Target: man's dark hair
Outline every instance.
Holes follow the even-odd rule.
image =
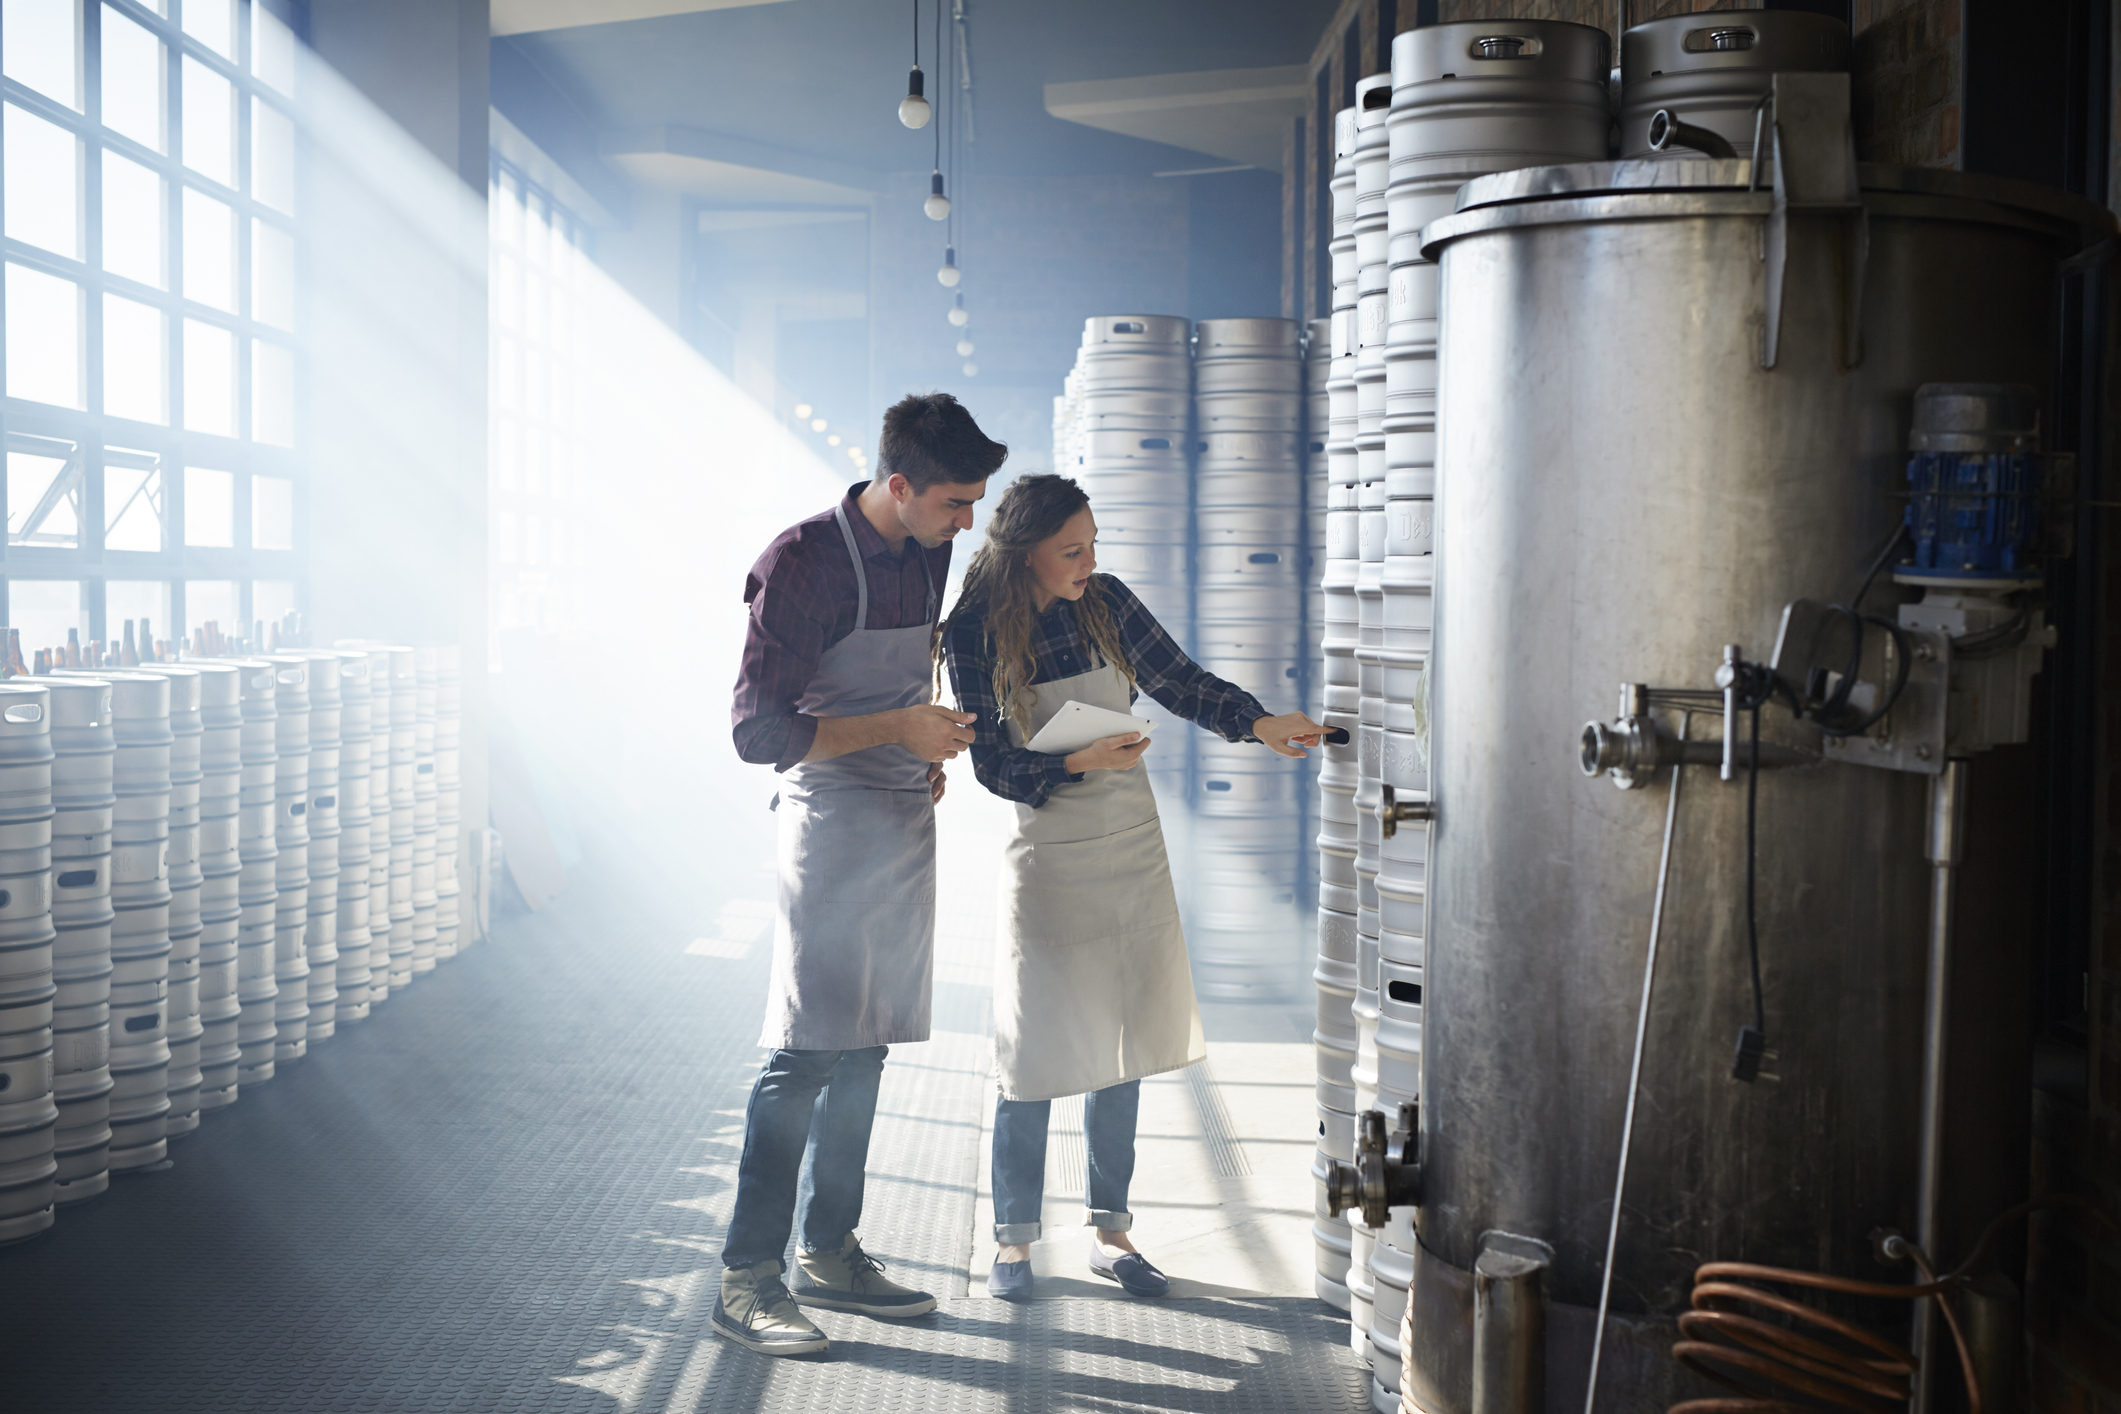
[[[970,483],[984,481],[1002,465],[1008,454],[1007,445],[990,439],[982,432],[969,412],[950,393],[909,394],[885,412],[875,476],[880,482],[895,473],[905,476],[917,494],[939,483]]]

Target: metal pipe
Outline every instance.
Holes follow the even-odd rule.
[[[1646,1039],[1646,1030],[1665,903],[1684,763],[1673,765],[1644,970],[1607,1243],[1601,1273],[1600,1292],[1584,1409],[1585,1414],[1593,1414],[1625,1191],[1627,1170]],[[1678,740],[1685,744],[1690,723],[1690,714],[1681,712]]]
[[[1697,150],[1714,159],[1736,159],[1736,149],[1727,139],[1712,130],[1684,122],[1669,109],[1660,109],[1650,119],[1648,142],[1653,150],[1663,152],[1675,147]]]
[[[1471,1414],[1542,1414],[1545,1408],[1545,1303],[1542,1278],[1551,1257],[1542,1243],[1492,1232],[1474,1267],[1474,1350]]]
[[[1926,856],[1933,867],[1926,980],[1917,1225],[1917,1243],[1933,1262],[1943,1260],[1938,1243],[1947,1057],[1949,1042],[1949,999],[1953,929],[1952,893],[1956,868],[1962,861],[1964,847],[1967,761],[1955,757],[1930,782]],[[1912,1345],[1918,1360],[1913,1407],[1914,1414],[1924,1414],[1933,1407],[1935,1384],[1935,1301],[1926,1299],[1916,1304]]]

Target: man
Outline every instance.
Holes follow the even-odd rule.
[[[929,1039],[935,886],[933,807],[944,791],[942,764],[973,743],[972,717],[931,703],[932,638],[954,536],[972,525],[972,507],[1007,454],[951,395],[905,397],[885,414],[875,480],[852,488],[837,506],[783,531],[754,565],[745,588],[751,615],[732,715],[738,754],[784,773],[778,801],[779,901],[771,988],[761,1045],[770,1050],[750,1098],[735,1206],[723,1251],[724,1278],[712,1325],[724,1338],[773,1356],[824,1352],[828,1341],[795,1302],[892,1318],[927,1314],[935,1298],[889,1281],[857,1240],[868,1145],[887,1046]],[[792,1299],[780,1265],[794,1219],[802,1170],[801,1280]]]

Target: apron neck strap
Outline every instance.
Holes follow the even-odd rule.
[[[858,593],[858,607],[855,631],[865,630],[869,595],[865,567],[843,503],[835,507],[834,514],[844,539],[856,577]]]
[[[856,576],[858,595],[858,607],[855,631],[865,631],[869,594],[865,565],[856,538],[846,513],[844,501],[834,509],[835,518],[842,533]],[[936,617],[937,597],[932,574],[923,549],[921,553],[925,593],[924,621],[932,623]]]

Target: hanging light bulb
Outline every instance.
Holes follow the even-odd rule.
[[[968,377],[976,376],[978,372],[978,364],[968,361],[963,366],[963,374]]]
[[[917,63],[910,71],[907,96],[898,105],[898,116],[903,125],[910,129],[918,129],[927,125],[932,115],[932,108],[924,96],[924,75]]]
[[[829,446],[837,446],[841,445],[842,439],[838,434],[832,434],[827,437],[827,442]]]
[[[937,273],[938,280],[944,287],[956,287],[961,279],[961,272],[956,265],[954,247],[947,247],[944,261]]]
[[[931,176],[931,193],[926,199],[923,205],[924,212],[931,220],[940,221],[947,219],[951,209],[951,203],[945,192],[944,177],[938,168]]]
[[[828,424],[826,419],[820,418],[814,418],[811,422],[811,429],[815,432],[824,432]]]
[[[962,357],[968,357],[974,353],[974,343],[968,339],[963,339],[956,344],[955,351]]]
[[[954,303],[947,316],[948,320],[952,325],[961,327],[967,324],[969,318],[969,314],[964,305],[964,295],[960,293],[954,297]]]
[[[812,405],[805,403],[800,403],[795,406],[795,416],[799,419],[808,419],[812,413]]]

